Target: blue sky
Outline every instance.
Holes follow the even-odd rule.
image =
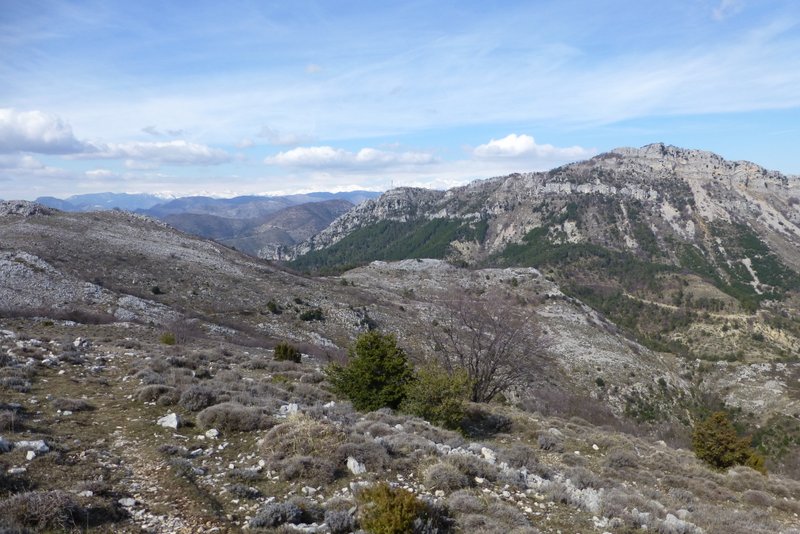
[[[224,195],[365,188],[382,191],[392,185],[417,185],[441,188],[511,172],[542,170],[617,147],[661,142],[712,151],[730,159],[744,159],[790,174],[800,173],[800,6],[795,0],[678,0],[671,2],[588,0],[530,1],[284,2],[0,1],[0,198],[29,198],[105,191]]]

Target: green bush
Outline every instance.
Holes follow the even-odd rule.
[[[410,382],[406,389],[406,397],[401,406],[401,410],[424,419],[434,424],[451,429],[459,429],[466,414],[465,402],[468,398],[471,390],[471,384],[467,372],[460,369],[451,375],[439,366],[429,365],[418,370],[414,381]]]
[[[362,490],[357,497],[360,507],[360,526],[368,532],[375,534],[401,534],[412,532],[415,520],[422,517],[426,510],[424,503],[417,499],[413,493],[401,488],[393,488],[384,482]]]
[[[274,358],[278,361],[291,361],[299,364],[301,360],[301,352],[295,347],[286,342],[281,342],[274,348]]]
[[[743,438],[738,436],[734,427],[725,412],[718,411],[696,425],[692,435],[692,444],[697,457],[717,469],[724,469],[737,465],[746,465],[765,474],[764,458],[750,447],[750,437]]]
[[[177,341],[175,334],[172,332],[165,332],[161,335],[160,339],[161,343],[165,344],[166,345],[175,345]]]
[[[303,311],[299,316],[300,319],[304,321],[323,321],[325,320],[323,312],[320,308],[314,308],[312,309]]]
[[[370,411],[385,407],[397,409],[405,397],[407,385],[414,379],[413,370],[403,350],[397,347],[395,338],[392,334],[384,335],[374,331],[370,331],[360,335],[349,351],[349,360],[346,366],[332,364],[326,369],[326,373],[335,393],[349,399],[357,410]]]

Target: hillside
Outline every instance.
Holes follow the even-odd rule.
[[[354,206],[346,200],[323,200],[286,207],[255,218],[231,218],[199,213],[180,213],[164,215],[161,219],[174,227],[191,234],[215,240],[248,254],[259,257],[271,257],[279,247],[291,246],[309,238],[324,229],[335,219]]]
[[[474,267],[532,266],[541,269],[570,295],[590,304],[651,348],[707,359],[745,359],[752,362],[800,355],[797,307],[800,279],[800,181],[745,162],[728,162],[713,154],[657,144],[637,149],[620,149],[543,173],[518,174],[476,182],[444,192],[405,188],[394,190],[362,205],[333,222],[329,228],[291,250],[294,269],[333,273],[374,260],[432,257]]]
[[[332,278],[307,278],[209,241],[187,235],[153,219],[123,212],[67,213],[26,202],[0,203],[0,385],[2,389],[0,465],[0,510],[39,531],[81,525],[100,531],[232,531],[293,521],[320,532],[353,530],[362,511],[356,499],[363,484],[384,480],[399,484],[431,503],[448,529],[490,532],[621,532],[643,526],[660,531],[707,532],[791,532],[799,512],[796,456],[800,442],[797,363],[696,362],[653,351],[628,338],[606,317],[565,293],[558,283],[533,267],[465,269],[432,259],[370,264]],[[518,327],[523,336],[544,336],[543,352],[526,361],[526,374],[492,403],[471,403],[461,433],[445,430],[403,413],[384,410],[362,414],[332,394],[323,369],[330,361],[341,361],[356,336],[371,329],[393,333],[414,362],[421,363],[438,352],[435,342],[458,310],[472,310],[484,321]],[[767,457],[770,479],[744,467],[717,473],[698,461],[687,448],[690,425],[708,411],[725,406],[740,426],[756,434],[754,442]],[[274,346],[283,340],[302,351],[301,363],[275,361]],[[43,502],[50,515],[16,515],[23,506]],[[178,428],[161,427],[156,421],[174,412]],[[298,510],[290,521],[281,511]]]

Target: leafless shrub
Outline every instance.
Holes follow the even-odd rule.
[[[736,466],[726,471],[724,481],[725,485],[735,491],[756,490],[765,490],[771,485],[768,479],[758,472],[746,466]]]
[[[447,499],[447,505],[453,513],[458,515],[475,514],[482,512],[485,508],[486,504],[484,499],[477,496],[472,492],[468,490],[458,490],[451,494]]]
[[[498,449],[498,456],[499,460],[507,462],[512,467],[519,469],[524,467],[530,469],[534,468],[539,463],[536,451],[530,446],[520,443],[515,443],[509,447]]]
[[[302,519],[302,510],[296,505],[285,501],[280,503],[270,503],[261,508],[249,522],[249,528],[271,528],[286,524],[299,524]]]
[[[587,465],[587,460],[583,456],[574,454],[574,451],[564,451],[561,456],[561,461],[564,465],[574,467],[581,467]]]
[[[432,324],[429,337],[433,344],[432,353],[437,355],[440,364],[449,371],[466,370],[472,385],[470,397],[473,402],[488,402],[500,393],[513,387],[529,383],[537,369],[541,368],[548,343],[532,317],[522,313],[521,308],[512,304],[508,296],[497,293],[486,294],[476,298],[466,299],[454,288],[453,294],[440,297],[439,302],[447,308],[448,312],[440,324]]]
[[[497,499],[483,496],[478,497],[466,490],[455,491],[448,499],[447,504],[449,509],[456,519],[458,531],[498,534],[512,533],[527,534],[534,534],[539,532],[529,522],[522,512],[514,506],[502,502]]]
[[[589,397],[575,394],[566,390],[550,386],[542,386],[535,389],[530,397],[523,399],[520,403],[521,408],[532,413],[537,412],[545,416],[568,418],[577,417],[596,426],[613,428],[618,431],[636,435],[645,433],[637,429],[635,423],[617,418],[606,404],[595,401]]]
[[[430,466],[423,472],[423,480],[427,488],[433,490],[442,490],[446,492],[450,492],[471,486],[471,479],[463,473],[456,467],[450,463],[441,462]]]
[[[500,471],[496,466],[485,461],[473,455],[459,454],[451,454],[444,461],[453,466],[459,471],[471,479],[475,477],[479,477],[491,482],[497,481],[500,477]]]
[[[29,492],[18,494],[0,502],[0,517],[12,520],[18,524],[42,530],[50,530],[55,529],[66,530],[74,527],[78,524],[84,511],[75,498],[65,491],[57,490],[41,492]]]
[[[773,517],[770,511],[756,508],[745,511],[719,506],[704,506],[695,511],[693,517],[695,524],[702,525],[706,532],[723,532],[727,534],[768,534],[780,531],[781,527]]]
[[[150,384],[137,389],[135,395],[138,401],[143,402],[156,402],[162,395],[175,390],[175,388],[161,384]]]
[[[57,398],[50,401],[56,410],[77,412],[94,410],[96,408],[90,403],[84,399],[64,398]]]
[[[354,516],[346,510],[339,511],[335,510],[327,510],[324,516],[324,520],[332,534],[347,534],[356,530],[356,524]]]
[[[694,494],[687,490],[679,487],[673,487],[669,489],[668,494],[671,498],[682,506],[686,507],[690,510],[692,509],[694,504],[696,501]]]
[[[199,385],[194,385],[183,391],[180,397],[179,402],[180,406],[191,411],[198,411],[208,407],[217,402],[217,395],[215,391],[205,386]]]
[[[45,317],[57,320],[73,321],[78,323],[95,325],[112,323],[116,320],[114,316],[103,311],[93,310],[89,308],[69,308],[65,309],[44,307],[11,307],[5,306],[0,308],[0,317],[7,318],[22,317],[22,318]]]
[[[327,402],[333,399],[333,395],[330,393],[320,388],[308,383],[297,382],[293,384],[292,392],[297,400],[307,404],[311,404],[315,402]]]
[[[558,437],[548,432],[542,432],[538,437],[537,441],[540,448],[547,451],[559,452],[563,452],[564,448],[563,441]]]
[[[151,368],[145,368],[135,374],[134,378],[138,379],[143,385],[166,384],[166,379],[163,375],[156,371]]]
[[[172,469],[177,476],[190,480],[194,480],[197,475],[202,473],[202,470],[199,470],[193,466],[190,460],[186,458],[176,457],[172,457],[167,460],[167,463]]]
[[[305,372],[300,376],[299,380],[301,383],[314,384],[318,384],[324,381],[326,377],[324,374],[315,371],[310,373]]]
[[[11,432],[19,431],[23,429],[22,415],[17,410],[0,410],[0,431],[13,431]]]
[[[28,380],[19,376],[8,376],[0,378],[0,387],[11,390],[21,393],[26,393],[30,391],[31,387],[31,382]]]
[[[260,490],[256,488],[242,484],[233,484],[228,488],[228,492],[235,496],[239,498],[253,500],[261,498],[263,495]]]
[[[628,527],[638,528],[644,526],[648,526],[649,519],[663,514],[663,506],[654,501],[647,499],[638,493],[622,488],[613,488],[606,492],[601,503],[601,513],[605,516],[611,518],[620,518]]]
[[[402,424],[404,432],[416,434],[435,443],[442,443],[454,447],[462,446],[466,443],[463,437],[460,433],[438,427],[415,417],[407,417]]]
[[[302,455],[297,455],[286,458],[278,462],[278,470],[282,479],[290,481],[300,479],[305,484],[315,486],[329,484],[335,480],[343,472],[333,462],[323,457]]]
[[[382,437],[379,442],[387,449],[390,454],[400,456],[407,456],[416,453],[424,454],[435,452],[435,444],[429,440],[421,436],[404,432],[398,432]]]
[[[395,414],[394,411],[389,408],[381,408],[381,409],[370,412],[365,415],[366,419],[371,421],[382,422],[392,427],[405,422],[406,418]]]
[[[271,429],[263,438],[262,451],[274,459],[280,459],[295,456],[303,456],[312,455],[327,456],[346,440],[346,435],[331,424],[314,420],[304,415],[298,415],[289,418],[286,422],[280,424]]]
[[[379,437],[389,435],[396,431],[391,427],[385,423],[381,422],[374,422],[364,421],[363,424],[356,428],[356,431],[362,431],[374,437]]]
[[[385,448],[379,444],[371,440],[367,440],[360,436],[351,436],[348,441],[338,446],[335,451],[332,457],[338,464],[344,465],[348,457],[352,457],[361,463],[365,465],[370,472],[379,472],[391,466],[391,460]]]
[[[238,372],[233,370],[225,369],[221,369],[214,377],[215,381],[222,383],[227,383],[236,384],[240,383],[242,379],[242,375]]]
[[[487,507],[486,514],[501,523],[509,529],[516,532],[518,527],[531,527],[530,523],[524,515],[518,508],[500,501],[493,499]]]
[[[638,459],[634,453],[625,448],[615,447],[608,451],[604,464],[605,466],[613,469],[632,468],[636,467],[638,463]]]
[[[746,490],[741,497],[742,501],[753,506],[766,507],[774,506],[774,499],[772,496],[765,492],[757,490]]]
[[[260,429],[268,428],[275,423],[270,417],[265,415],[258,408],[248,408],[236,403],[221,403],[204,409],[197,416],[198,423],[204,428],[216,428],[223,431],[250,431]]]
[[[597,488],[601,487],[601,482],[599,477],[587,469],[582,467],[574,467],[567,471],[566,475],[578,489],[593,488]]]

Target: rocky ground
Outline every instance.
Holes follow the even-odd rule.
[[[480,422],[472,436],[451,432],[388,410],[360,414],[328,392],[319,362],[306,355],[300,364],[274,361],[271,351],[200,338],[169,347],[160,341],[161,329],[128,323],[95,326],[43,319],[2,320],[2,452],[1,516],[37,530],[64,529],[129,532],[225,532],[270,527],[324,533],[343,522],[355,531],[360,487],[385,480],[430,501],[459,531],[504,532],[624,532],[645,526],[658,532],[789,532],[800,523],[800,483],[777,475],[764,476],[745,467],[716,473],[697,461],[690,451],[591,424],[579,418],[561,419],[497,404],[472,406],[472,417]],[[295,506],[301,511],[288,522],[280,512]],[[47,513],[30,506],[31,500],[48,503]]]

